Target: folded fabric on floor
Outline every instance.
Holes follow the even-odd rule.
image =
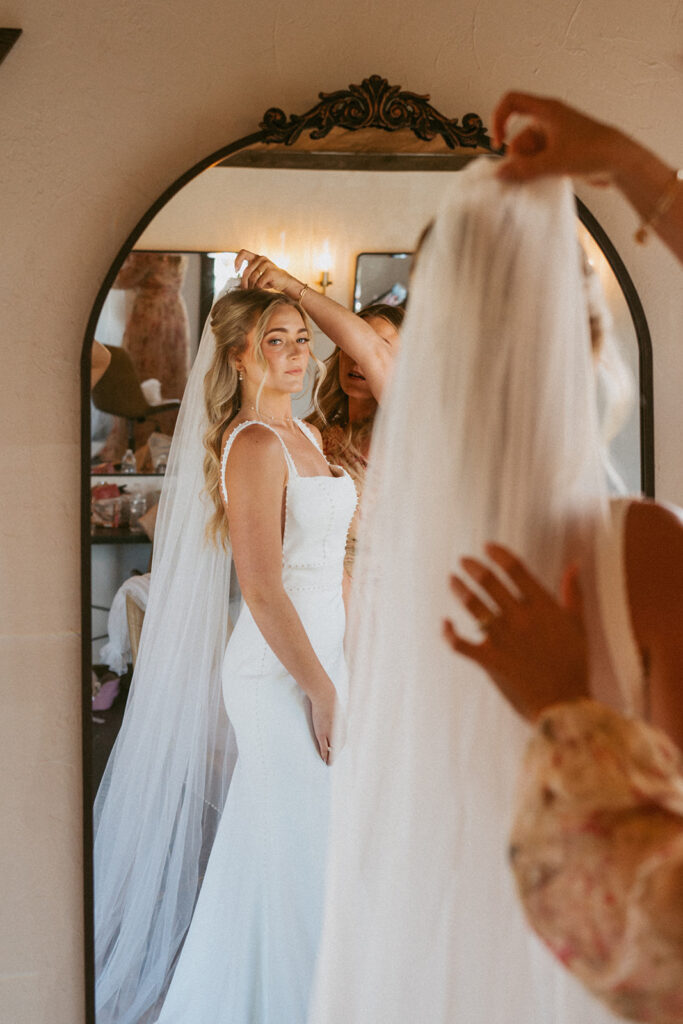
[[[123,583],[114,596],[108,618],[108,639],[100,651],[100,659],[112,672],[123,674],[132,660],[126,606],[126,597],[128,593],[141,608],[146,608],[149,589],[150,573],[142,575],[132,576]]]

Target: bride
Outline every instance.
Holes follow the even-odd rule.
[[[449,592],[448,577],[462,558],[491,540],[519,552],[545,586],[555,592],[565,564],[592,547],[592,539],[608,520],[608,501],[574,204],[568,184],[544,181],[521,188],[497,182],[492,165],[478,161],[459,174],[420,254],[390,393],[374,438],[351,613],[347,752],[334,781],[333,819],[323,935],[310,1024],[578,1024],[605,1024],[615,1017],[592,1000],[526,927],[506,858],[515,780],[530,730],[476,666],[449,650],[440,632],[443,618],[454,618],[460,635],[476,641],[471,622]],[[595,597],[588,564],[585,591]],[[607,607],[604,628],[614,627]],[[600,624],[596,602],[589,607]]]
[[[278,292],[236,290],[217,301],[195,365],[174,440],[157,529],[150,596],[130,702],[96,805],[95,889],[98,1024],[136,1024],[140,1021],[248,1024],[296,1024],[305,1021],[321,923],[334,716],[346,697],[342,579],[346,534],[357,500],[349,474],[326,463],[317,431],[291,416],[291,395],[301,390],[310,357],[310,325],[299,303]],[[244,601],[228,641],[230,554]],[[335,746],[339,749],[343,728],[337,723]]]

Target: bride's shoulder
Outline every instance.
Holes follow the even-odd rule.
[[[661,600],[674,599],[677,605],[681,604],[683,593],[680,583],[683,573],[683,510],[673,505],[649,500],[635,500],[628,504],[625,526],[625,558],[630,590]]]
[[[626,529],[627,545],[631,543],[652,548],[656,548],[663,543],[667,545],[683,543],[683,509],[669,503],[660,502],[649,499],[637,499],[629,502],[626,514]]]
[[[233,420],[227,427],[222,440],[222,456],[230,459],[231,467],[243,464],[267,464],[276,461],[282,461],[282,442],[277,432],[257,421],[244,420],[240,421]]]

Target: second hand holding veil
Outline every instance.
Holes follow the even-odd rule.
[[[225,799],[236,757],[234,735],[222,703],[221,667],[230,629],[231,553],[208,542],[204,531],[213,511],[204,490],[203,437],[208,425],[204,402],[204,379],[216,349],[209,317],[186,388],[171,447],[155,531],[150,590],[139,650],[124,720],[97,796],[94,813],[95,951],[97,1024],[141,1024],[154,1021],[187,929]]]
[[[554,593],[567,560],[590,540],[607,507],[587,315],[576,236],[574,204],[568,182],[544,181],[522,188],[497,182],[492,165],[480,160],[455,177],[453,189],[418,257],[401,347],[388,398],[375,432],[363,510],[363,529],[352,598],[348,755],[335,780],[326,916],[311,1024],[574,1024],[613,1021],[551,957],[526,927],[506,858],[515,781],[529,730],[479,669],[447,647],[442,637],[442,619],[451,616],[465,633],[472,630],[450,594],[447,580],[464,554],[479,555],[489,539],[511,546]]]

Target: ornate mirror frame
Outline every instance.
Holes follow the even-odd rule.
[[[183,187],[208,168],[218,166],[380,170],[457,170],[478,154],[503,155],[494,148],[480,115],[468,112],[460,119],[446,117],[429,103],[430,96],[405,91],[374,74],[357,85],[331,93],[319,93],[319,102],[303,114],[287,116],[280,108],[268,108],[256,131],[233,142],[204,158],[173,182],[144,214],[120,248],[97,294],[85,333],[81,361],[81,538],[83,795],[84,914],[86,1022],[95,1024],[93,930],[92,815],[93,792],[90,777],[91,745],[91,674],[90,467],[90,355],[97,322],[106,298],[124,260],[155,216]],[[627,269],[602,227],[583,203],[577,199],[578,217],[601,248],[623,291],[635,328],[639,349],[641,465],[642,492],[654,495],[654,442],[651,338],[642,305]]]

